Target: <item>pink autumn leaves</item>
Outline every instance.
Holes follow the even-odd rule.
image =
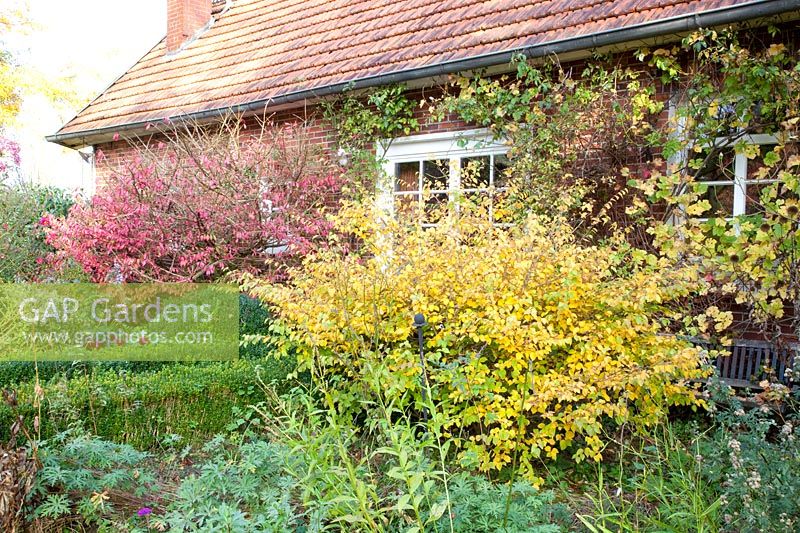
[[[56,265],[75,260],[96,282],[120,276],[127,281],[204,281],[233,270],[280,278],[287,267],[324,243],[331,227],[326,215],[337,208],[343,185],[342,172],[310,141],[304,127],[275,129],[264,127],[258,132],[245,132],[238,119],[213,130],[194,127],[171,131],[166,141],[136,146],[132,157],[101,185],[90,202],[74,206],[67,218],[49,222],[48,242],[57,250],[53,258]]]

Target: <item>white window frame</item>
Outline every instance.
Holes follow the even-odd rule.
[[[732,180],[701,181],[702,183],[711,186],[734,186],[732,211],[727,218],[733,218],[747,214],[747,184],[768,184],[777,182],[777,179],[758,179],[748,178],[748,157],[743,153],[735,151],[734,156],[734,175]],[[735,150],[735,145],[743,142],[749,145],[766,146],[778,145],[779,141],[776,136],[764,134],[755,134],[738,137],[733,142],[726,138],[719,138],[715,140],[714,147],[724,149],[728,148]],[[707,220],[706,217],[699,220]],[[691,157],[687,155],[687,160]]]
[[[747,183],[769,184],[777,182],[777,179],[748,179],[748,159],[746,155],[737,151],[734,155],[734,175],[732,180],[703,181],[702,183],[712,186],[717,185],[729,185],[734,187],[734,194],[732,212],[726,218],[730,219],[747,214]],[[735,150],[735,145],[741,142],[752,145],[756,145],[760,147],[780,144],[778,138],[772,135],[762,134],[754,134],[738,137],[733,141],[724,137],[715,138],[714,143],[715,148],[730,148]],[[693,147],[689,146],[671,157],[667,162],[669,167],[675,165],[679,168],[683,168],[692,157],[690,153]],[[685,118],[681,117],[675,125],[675,135],[682,138],[685,130]],[[668,119],[670,123],[675,122],[675,100],[671,97],[668,106]],[[708,220],[708,217],[698,217],[697,220]]]
[[[379,141],[377,148],[379,154],[383,153],[382,163],[385,179],[378,192],[380,204],[390,213],[395,214],[395,201],[397,197],[418,194],[421,213],[424,201],[423,194],[429,192],[436,194],[447,194],[449,203],[455,193],[501,190],[493,188],[495,183],[493,156],[504,155],[508,152],[508,147],[505,143],[495,140],[485,128],[459,131],[424,134],[397,138],[390,141]],[[489,187],[461,189],[461,159],[491,156],[489,169],[490,175]],[[449,168],[447,190],[423,191],[423,162],[432,160],[449,160]],[[418,190],[402,192],[396,190],[396,168],[399,163],[419,162],[420,168],[418,175]],[[422,226],[433,226],[436,224],[422,222]]]

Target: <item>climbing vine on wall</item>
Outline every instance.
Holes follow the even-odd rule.
[[[642,51],[639,58],[656,67],[673,86],[673,120],[662,151],[671,163],[654,169],[649,179],[631,182],[647,194],[651,204],[662,204],[670,217],[655,221],[652,231],[662,251],[673,258],[689,258],[718,286],[718,292],[744,305],[747,329],[759,328],[765,340],[777,343],[800,336],[800,190],[800,59],[797,51],[781,41],[780,31],[773,27],[765,34],[750,36],[745,44],[735,32],[700,31],[684,39],[681,49]],[[681,62],[681,54],[691,54],[693,61]]]
[[[430,100],[427,104],[435,120],[453,114],[465,122],[488,128],[494,138],[508,143],[511,166],[507,171],[511,189],[511,207],[524,217],[530,209],[550,215],[571,212],[574,223],[591,222],[590,227],[609,233],[609,227],[625,210],[610,209],[629,193],[621,176],[623,167],[644,165],[652,159],[652,145],[658,138],[653,126],[663,106],[647,73],[631,68],[608,65],[605,59],[597,58],[578,72],[550,61],[535,65],[522,56],[514,57],[514,71],[505,75],[487,76],[482,73],[454,78],[443,97]]]
[[[323,104],[324,119],[334,128],[339,146],[348,151],[373,149],[375,141],[390,139],[403,135],[408,135],[418,130],[420,125],[415,113],[419,106],[418,102],[411,100],[403,85],[392,85],[379,88],[363,95],[347,92],[338,98]]]

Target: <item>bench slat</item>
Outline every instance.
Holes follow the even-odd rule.
[[[745,341],[736,341],[733,345],[726,347],[719,347],[724,352],[716,358],[714,365],[720,378],[731,386],[738,387],[748,387],[752,386],[763,378],[763,368],[771,368],[775,372],[775,376],[780,382],[784,382],[786,369],[793,367],[798,348],[792,347],[777,349],[768,343],[759,341]]]

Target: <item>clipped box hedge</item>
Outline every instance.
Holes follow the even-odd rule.
[[[43,383],[41,437],[46,438],[77,424],[106,439],[129,444],[140,449],[150,449],[157,446],[166,435],[178,434],[187,442],[199,442],[225,429],[232,419],[234,408],[242,408],[264,399],[264,394],[258,383],[258,375],[266,382],[276,381],[278,389],[287,387],[286,375],[293,369],[293,362],[288,360],[278,361],[269,359],[260,361],[244,360],[223,362],[169,365],[155,371],[140,373],[125,371],[95,369],[83,375],[57,376]],[[19,409],[31,428],[34,415],[34,381],[17,386]],[[6,441],[16,411],[4,404],[0,406],[0,441]]]
[[[285,377],[296,367],[294,361],[289,359],[276,360],[271,357],[272,345],[262,343],[241,346],[239,361],[182,363],[162,362],[43,362],[35,365],[29,362],[0,362],[0,388],[17,389],[19,409],[31,428],[34,415],[34,384],[37,370],[44,394],[41,404],[41,432],[44,439],[76,424],[81,424],[88,430],[104,438],[146,449],[156,447],[166,435],[176,434],[191,442],[199,442],[216,433],[223,431],[232,420],[234,408],[242,408],[265,399],[258,383],[259,375],[265,383],[276,382],[278,390],[290,386]],[[240,335],[263,333],[269,314],[258,301],[243,295],[240,299]],[[5,442],[16,411],[3,403],[0,407],[0,442]]]

